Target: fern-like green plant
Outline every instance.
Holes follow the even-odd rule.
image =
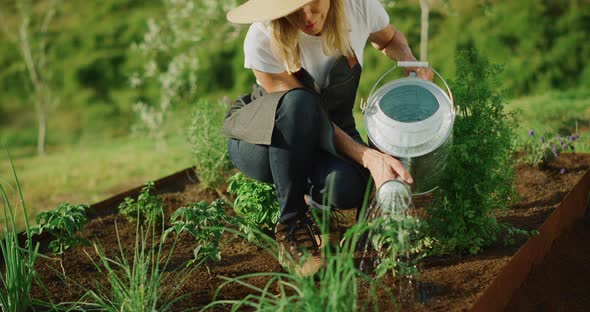
[[[221,134],[219,130],[222,125],[224,116],[227,108],[222,101],[214,102],[200,100],[195,104],[199,110],[194,112],[189,130],[189,140],[191,144],[195,163],[195,170],[201,185],[207,189],[215,190],[223,184],[227,172],[232,166],[226,146],[227,138]]]
[[[450,84],[453,90],[457,114],[453,131],[453,145],[448,160],[446,170],[433,206],[427,208],[430,215],[428,221],[429,233],[434,239],[434,252],[439,253],[454,253],[467,251],[474,253],[496,241],[498,234],[505,229],[492,215],[495,210],[507,208],[509,204],[515,201],[518,194],[514,191],[516,131],[517,121],[515,114],[506,112],[501,94],[501,87],[496,78],[502,67],[491,64],[484,55],[474,50],[461,52],[457,60],[457,76]]]

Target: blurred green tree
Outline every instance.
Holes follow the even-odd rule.
[[[205,0],[201,1],[185,0],[164,0],[164,12],[161,17],[147,20],[148,29],[141,42],[134,45],[134,50],[139,53],[141,69],[132,74],[130,83],[133,88],[148,87],[158,90],[158,98],[150,102],[146,99],[138,101],[134,107],[141,122],[135,128],[136,132],[144,133],[157,142],[160,148],[164,142],[162,129],[167,117],[171,104],[196,103],[198,71],[203,56],[202,51],[208,51],[210,57],[215,58],[220,49],[210,51],[215,42],[229,43],[237,38],[238,33],[232,24],[226,22],[224,17],[227,11],[236,4],[234,0]],[[217,73],[223,73],[224,67],[214,69],[208,76],[213,76]],[[224,59],[225,63],[230,64],[229,59]]]
[[[51,88],[51,81],[53,73],[51,67],[47,63],[47,54],[48,28],[56,12],[59,0],[51,0],[48,6],[40,12],[33,11],[33,6],[31,0],[17,0],[12,8],[16,10],[20,22],[17,29],[10,29],[5,23],[1,23],[0,25],[7,38],[17,45],[21,56],[25,64],[30,84],[32,88],[32,96],[38,123],[37,150],[39,155],[45,154],[45,144],[47,132],[47,110],[54,100]],[[31,25],[31,21],[41,21],[40,25],[35,25]],[[0,19],[4,14],[1,12],[6,8],[0,7]],[[35,26],[40,28],[34,29]]]
[[[505,96],[513,98],[526,95],[542,93],[550,89],[566,90],[572,88],[581,88],[590,86],[590,61],[586,56],[590,51],[590,8],[585,0],[559,1],[511,1],[507,0],[491,1],[429,0],[428,32],[429,62],[445,76],[452,77],[457,70],[453,60],[457,54],[475,48],[486,53],[490,61],[503,65],[505,69],[498,77],[507,92]],[[418,51],[420,23],[420,12],[417,0],[382,0],[390,14],[391,22],[405,34],[414,51]],[[376,60],[375,69],[389,66],[387,60]]]
[[[47,31],[46,63],[52,70],[50,84],[53,98],[60,98],[59,104],[50,110],[51,117],[48,121],[47,144],[75,143],[86,140],[106,139],[129,134],[129,120],[135,117],[131,104],[141,102],[158,111],[162,102],[160,77],[157,73],[134,88],[129,85],[135,71],[141,77],[150,59],[156,60],[158,73],[165,74],[173,57],[186,48],[200,60],[194,68],[195,77],[207,77],[198,81],[198,95],[213,101],[225,94],[232,96],[246,92],[254,79],[251,71],[243,69],[243,37],[247,27],[235,27],[227,22],[224,15],[231,1],[171,0],[105,0],[98,2],[62,1]],[[553,89],[587,88],[590,84],[590,31],[590,7],[585,0],[559,1],[489,1],[429,0],[428,29],[428,62],[445,77],[453,77],[457,69],[453,60],[458,53],[473,47],[485,52],[491,62],[504,65],[505,70],[497,76],[509,98],[546,92]],[[0,142],[12,146],[34,145],[37,141],[36,116],[30,105],[23,104],[31,98],[33,88],[19,47],[7,38],[18,36],[19,14],[14,1],[1,1],[4,15],[0,23],[11,29],[10,34],[0,32],[0,103],[2,109]],[[185,47],[168,45],[171,49],[150,55],[129,47],[134,42],[141,43],[148,28],[146,21],[151,19],[162,28],[161,36],[168,36],[165,29],[172,23],[166,5],[192,3],[191,16],[176,16],[178,27],[194,37],[199,35],[205,38],[199,42],[184,36]],[[383,0],[389,13],[391,22],[404,33],[417,57],[421,36],[421,11],[418,0]],[[374,49],[368,48],[365,53],[359,97],[366,96],[372,85],[393,63]],[[197,92],[190,91],[190,70],[185,70],[178,83],[180,98],[172,100],[173,106],[194,105]],[[45,12],[52,0],[25,0],[33,2],[33,13]],[[31,19],[31,29],[37,30],[42,22],[42,18]]]

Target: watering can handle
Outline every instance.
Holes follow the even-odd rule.
[[[429,63],[428,62],[412,61],[398,61],[397,64],[398,67],[429,67]]]
[[[399,67],[407,68],[405,67],[426,67],[433,71],[442,81],[447,89],[448,95],[450,100],[453,105],[453,114],[455,114],[454,100],[450,89],[445,79],[436,71],[431,67],[428,62],[410,61],[398,61],[394,66],[383,74],[376,82],[371,90],[367,99],[370,99],[378,84],[391,72]],[[363,111],[368,107],[369,103],[365,102],[363,106],[362,102],[361,109]]]

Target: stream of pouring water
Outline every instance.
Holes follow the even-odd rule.
[[[412,265],[412,256],[409,252],[410,248],[406,244],[406,239],[403,233],[410,229],[404,229],[404,223],[402,220],[409,218],[413,205],[410,199],[399,194],[390,194],[388,209],[382,209],[377,202],[377,200],[373,200],[368,207],[366,218],[366,222],[370,224],[380,218],[384,218],[387,225],[387,220],[397,220],[397,237],[400,248],[400,253],[396,255],[396,261],[403,266],[408,267]],[[361,253],[360,270],[367,273],[377,267],[386,256],[387,251],[385,246],[374,246],[371,239],[375,234],[383,232],[383,223],[380,228],[373,228],[365,235],[365,239],[361,241]],[[418,282],[415,276],[402,274],[395,278],[395,289],[398,294],[405,294],[419,300]],[[413,265],[415,270],[419,269]]]

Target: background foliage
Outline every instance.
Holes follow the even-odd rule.
[[[15,5],[16,1],[0,1],[0,27],[8,32],[0,32],[0,142],[13,151],[18,172],[23,178],[22,185],[34,216],[36,211],[49,209],[64,201],[89,203],[195,164],[207,167],[208,151],[222,156],[223,151],[203,149],[201,134],[214,128],[228,101],[251,89],[254,78],[250,71],[243,69],[243,40],[247,27],[226,23],[225,12],[237,0],[106,0],[99,2],[60,1],[56,14],[49,27],[47,53],[48,83],[55,101],[48,113],[48,154],[38,158],[34,150],[37,132],[27,71],[16,45],[8,37],[18,31],[20,21]],[[588,64],[590,7],[583,1],[486,1],[431,0],[429,61],[447,80],[457,75],[455,55],[472,47],[478,48],[492,63],[503,65],[504,71],[497,73],[498,87],[505,91],[509,110],[521,109],[522,126],[535,128],[541,135],[553,133],[571,134],[579,127],[581,138],[575,142],[577,151],[590,151],[590,141],[583,135],[590,130],[590,109],[587,102],[590,70]],[[405,34],[415,54],[419,52],[420,8],[416,0],[382,0],[387,6],[392,23]],[[359,97],[366,97],[373,84],[393,63],[371,47],[366,49]],[[37,0],[33,4],[33,16],[43,16],[51,0]],[[134,110],[139,102],[147,105],[140,111],[155,113],[141,117]],[[214,168],[211,172],[211,186],[216,187],[220,174]],[[159,118],[167,121],[151,128],[139,127]],[[154,142],[162,139],[167,145],[164,150],[154,151]],[[148,141],[142,138],[155,128],[157,136]],[[32,18],[31,30],[39,29],[41,20]],[[363,133],[362,115],[356,110],[358,125]],[[518,137],[526,140],[526,131],[519,131]],[[33,33],[31,40],[39,39],[40,33]],[[130,136],[134,129],[143,136]],[[8,173],[0,166],[0,176]],[[227,163],[219,162],[221,171]],[[168,111],[159,117],[163,107]]]
[[[170,0],[107,0],[98,2],[62,1],[51,26],[48,50],[48,63],[54,73],[51,86],[59,104],[49,113],[49,144],[72,143],[128,134],[135,119],[132,107],[137,102],[160,103],[157,80],[144,84],[139,88],[130,88],[130,78],[147,64],[145,56],[130,48],[135,43],[146,42],[144,34],[149,33],[151,17],[156,21],[169,21],[164,7],[188,1]],[[590,8],[585,1],[494,1],[434,1],[430,16],[430,41],[429,61],[447,77],[455,75],[454,57],[458,51],[474,47],[489,56],[491,62],[504,65],[505,71],[498,76],[510,97],[537,94],[550,89],[567,89],[588,87],[590,83],[590,67],[585,56],[590,54]],[[190,15],[181,20],[183,29],[193,29],[196,35],[201,34],[200,41],[185,38],[175,48],[195,48],[191,52],[199,55],[197,77],[207,77],[196,82],[198,97],[218,98],[222,94],[234,97],[248,89],[254,81],[252,74],[242,68],[243,58],[242,41],[246,27],[236,26],[234,35],[215,36],[227,33],[227,23],[221,13],[232,1],[221,1],[214,14],[199,14],[204,10],[198,6],[211,1],[195,1]],[[13,146],[31,145],[35,143],[34,115],[25,103],[30,100],[24,65],[15,46],[7,39],[5,34],[0,34],[0,121],[0,142]],[[391,20],[406,36],[417,54],[420,31],[420,8],[416,1],[388,1]],[[372,84],[392,63],[368,48],[359,96],[366,96]],[[12,4],[3,2],[2,24],[13,31],[19,23]],[[178,54],[148,51],[161,65]],[[40,13],[48,1],[35,1],[35,10]],[[169,23],[160,23],[160,31],[170,31],[174,25]],[[191,101],[176,101],[175,105],[193,105]]]

